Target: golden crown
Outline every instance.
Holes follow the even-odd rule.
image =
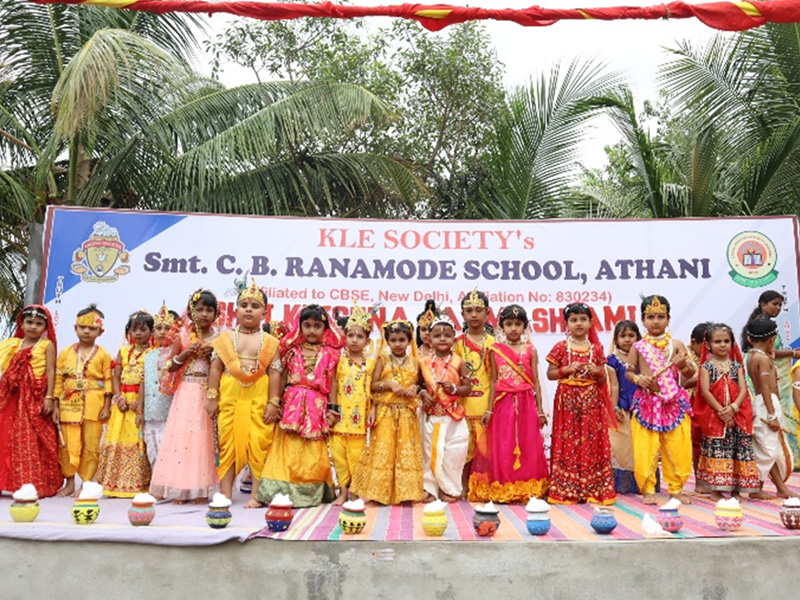
[[[667,306],[661,302],[658,296],[654,296],[652,301],[646,305],[643,311],[643,314],[667,314],[668,312]]]
[[[430,326],[436,317],[437,319],[438,313],[432,308],[428,308],[419,318],[417,322],[418,326],[426,328]]]
[[[266,296],[256,283],[253,277],[249,286],[240,293],[237,300],[239,302],[246,300],[258,302],[259,304],[264,305]]]
[[[78,316],[76,320],[76,325],[81,326],[94,327],[103,328],[104,320],[97,311],[92,310],[92,311],[82,315]]]
[[[162,306],[159,310],[154,316],[154,325],[158,325],[163,324],[169,326],[173,324],[175,319],[174,315],[170,312],[165,303],[162,303]]]
[[[480,296],[476,288],[470,292],[470,294],[462,301],[462,308],[471,308],[469,307],[486,308],[486,303]]]
[[[366,331],[368,336],[371,329],[371,322],[373,313],[372,310],[366,311],[354,303],[354,305],[351,311],[345,326],[345,331],[352,326],[357,326],[362,328]]]

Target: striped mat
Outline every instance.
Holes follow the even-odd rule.
[[[338,524],[340,507],[330,505],[296,510],[292,524],[286,532],[274,533],[265,528],[250,538],[263,537],[281,540],[308,541],[437,541],[524,542],[634,540],[660,537],[681,538],[786,536],[800,535],[800,530],[786,530],[780,521],[780,501],[745,501],[742,505],[745,518],[743,526],[735,532],[726,532],[717,528],[714,522],[714,504],[702,496],[693,496],[694,504],[682,506],[680,512],[684,519],[684,527],[677,533],[658,536],[643,534],[641,524],[645,512],[656,518],[658,510],[654,507],[642,505],[640,496],[619,496],[613,510],[619,524],[610,535],[599,535],[588,526],[594,511],[590,505],[552,506],[550,513],[552,525],[550,532],[542,536],[532,536],[526,530],[526,513],[522,505],[499,505],[501,524],[495,536],[489,539],[477,536],[472,525],[473,505],[465,501],[448,504],[449,525],[442,537],[428,537],[420,526],[425,504],[409,506],[367,506],[367,525],[362,533],[355,535],[344,534]],[[789,483],[789,487],[800,494],[800,474],[795,473]],[[659,496],[659,505],[666,502],[667,496]],[[693,480],[686,488],[693,489]],[[767,486],[767,492],[775,492]]]

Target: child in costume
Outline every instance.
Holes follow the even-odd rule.
[[[615,489],[619,494],[639,493],[634,474],[633,449],[631,435],[631,414],[633,395],[637,386],[627,380],[626,375],[630,349],[635,342],[642,338],[635,321],[623,320],[616,324],[612,335],[611,352],[607,357],[607,374],[611,398],[617,422],[617,428],[609,428]]]
[[[93,304],[77,313],[75,331],[79,341],[63,350],[57,358],[54,395],[59,399],[58,413],[64,445],[59,448],[59,460],[61,471],[67,481],[58,496],[76,495],[75,478],[76,472],[83,481],[92,481],[97,471],[103,427],[111,414],[112,382],[112,359],[109,353],[95,342],[103,332],[104,314]]]
[[[172,353],[171,344],[169,340],[173,326],[178,322],[179,315],[163,305],[154,318],[153,351],[147,354],[144,360],[144,372],[142,384],[139,392],[139,404],[137,414],[137,425],[144,431],[149,463],[154,471],[165,429],[171,403],[173,397],[161,392],[161,381],[163,372]]]
[[[554,402],[551,454],[551,478],[548,498],[551,503],[566,504],[588,502],[607,505],[616,501],[612,469],[608,427],[616,425],[606,383],[605,356],[592,323],[592,312],[586,304],[574,303],[564,308],[564,317],[569,335],[567,339],[556,344],[546,358],[549,364],[547,378],[558,381]]]
[[[425,302],[423,311],[417,317],[416,339],[419,357],[422,357],[433,353],[433,349],[431,345],[431,338],[430,334],[432,321],[441,314],[437,307],[434,300],[430,299]]]
[[[173,329],[179,329],[171,348],[171,359],[166,362],[161,391],[173,396],[150,487],[150,493],[161,499],[168,499],[179,505],[186,502],[206,503],[218,486],[219,480],[214,460],[214,432],[212,420],[206,412],[206,388],[208,381],[212,344],[218,335],[213,326],[219,314],[219,307],[215,295],[208,290],[198,289],[189,299],[182,325],[174,324]]]
[[[468,454],[462,477],[463,491],[465,498],[468,490],[469,475],[474,457],[485,451],[483,416],[490,407],[490,385],[492,377],[489,350],[495,340],[491,328],[486,322],[489,312],[489,298],[484,292],[473,290],[462,298],[461,303],[462,315],[464,319],[464,332],[458,339],[455,345],[455,353],[465,361],[470,377],[471,393],[461,401],[466,410],[466,417],[470,435]]]
[[[761,486],[754,457],[752,434],[753,418],[750,400],[747,389],[742,357],[729,326],[720,323],[710,325],[706,331],[706,343],[700,358],[701,369],[694,403],[695,417],[702,431],[702,447],[696,476],[705,482],[714,502],[722,499],[722,492],[730,492],[737,497],[742,492],[750,494],[759,492]]]
[[[482,423],[486,429],[486,453],[475,457],[470,478],[469,500],[483,502],[491,501],[502,503],[526,502],[531,497],[545,498],[549,486],[548,469],[541,429],[548,422],[543,409],[540,385],[538,379],[538,353],[525,335],[528,324],[527,314],[521,306],[512,303],[499,312],[498,323],[503,335],[489,349],[492,364],[492,382],[490,388],[490,407],[484,416]]]
[[[423,485],[430,499],[435,498],[450,502],[456,501],[462,495],[462,475],[469,445],[469,429],[465,420],[466,411],[460,400],[471,392],[469,373],[463,360],[451,351],[455,342],[455,325],[447,316],[440,316],[431,323],[431,342],[434,353],[420,358],[420,370],[425,387],[420,393],[425,416],[422,421],[423,455]]]
[[[63,479],[58,466],[57,448],[56,407],[57,400],[53,394],[56,361],[55,332],[49,311],[41,305],[31,305],[24,308],[17,317],[14,337],[0,342],[0,449],[0,490],[15,491],[28,482],[34,485],[40,498],[52,496],[60,490]]]
[[[339,360],[330,395],[330,405],[338,405],[342,416],[332,428],[332,434],[329,441],[333,463],[341,490],[333,504],[342,504],[348,499],[350,483],[366,442],[366,424],[371,405],[371,385],[375,362],[364,354],[369,340],[373,311],[366,312],[358,306],[354,306],[344,326],[345,338],[345,351]]]
[[[333,500],[331,463],[326,437],[339,416],[338,407],[329,406],[329,395],[335,375],[343,339],[337,327],[331,325],[327,312],[321,306],[313,304],[305,307],[300,312],[290,332],[280,342],[281,383],[268,402],[266,417],[268,423],[280,421],[263,470],[257,498],[261,503],[267,503],[278,493],[289,494],[295,507],[309,507]],[[282,402],[279,394],[283,389]]]
[[[679,385],[679,374],[687,380],[695,375],[695,368],[689,358],[684,344],[671,336],[667,329],[670,319],[670,304],[664,296],[652,295],[643,299],[641,305],[643,323],[647,332],[643,339],[635,343],[629,354],[629,366],[626,373],[627,380],[639,386],[634,393],[632,431],[636,480],[645,504],[656,504],[655,485],[659,455],[662,463],[663,474],[670,496],[690,505],[693,501],[682,492],[692,470],[691,409],[689,393]]]
[[[374,395],[368,423],[372,427],[370,444],[365,448],[354,474],[350,489],[355,495],[387,505],[410,501],[418,501],[424,498],[422,463],[422,448],[419,419],[417,414],[419,369],[412,324],[407,321],[390,321],[383,324],[383,341],[376,363],[371,388]],[[408,349],[410,344],[412,351],[409,356]]]
[[[704,495],[710,494],[708,487],[704,481],[697,477],[697,469],[702,447],[702,431],[697,418],[697,404],[698,397],[695,393],[697,388],[701,364],[700,359],[705,343],[705,333],[712,322],[704,322],[696,325],[692,330],[687,348],[689,359],[696,370],[695,375],[690,378],[681,380],[682,387],[691,393],[692,401],[691,432],[693,469],[695,474],[695,492]]]
[[[113,394],[111,414],[106,429],[95,480],[102,485],[104,496],[130,498],[149,489],[151,468],[147,457],[143,431],[136,424],[139,390],[143,377],[143,362],[146,355],[151,351],[150,340],[153,330],[153,316],[141,309],[130,316],[125,328],[125,336],[131,343],[119,349],[112,375]]]
[[[221,482],[221,492],[231,499],[235,477],[247,466],[255,481],[261,477],[274,432],[274,423],[266,424],[266,411],[268,398],[277,393],[281,374],[273,365],[277,357],[278,339],[262,331],[261,326],[267,307],[267,295],[252,281],[250,286],[240,292],[237,299],[237,316],[238,324],[234,330],[224,332],[214,342],[214,355],[209,376],[206,409],[212,417],[216,414],[218,433],[219,454],[217,472]],[[259,489],[251,484],[250,497],[244,508],[254,508],[259,506],[256,496]]]
[[[771,353],[774,349],[775,339],[778,333],[777,324],[770,319],[761,317],[750,320],[745,328],[746,340],[744,344],[747,381],[752,397],[753,427],[753,447],[761,485],[769,477],[776,487],[778,496],[784,498],[797,495],[789,490],[785,484],[792,472],[794,461],[791,449],[785,437],[785,419],[778,392],[778,371]],[[751,498],[770,499],[770,495],[761,490],[750,495]]]

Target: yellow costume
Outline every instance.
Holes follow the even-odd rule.
[[[398,504],[404,501],[418,501],[424,497],[422,463],[422,446],[419,420],[417,416],[418,397],[411,398],[398,396],[389,391],[376,394],[373,400],[377,406],[376,419],[372,429],[370,445],[365,448],[354,474],[350,489],[356,495],[385,504]],[[402,366],[395,365],[390,355],[385,353],[382,358],[383,364],[380,381],[396,381],[403,389],[418,383],[418,360],[409,355]]]
[[[462,403],[466,410],[470,437],[467,458],[467,462],[472,461],[477,449],[481,454],[485,454],[485,428],[481,425],[480,421],[485,412],[489,409],[489,390],[491,382],[491,364],[488,351],[495,341],[495,337],[486,333],[482,344],[477,344],[464,333],[454,345],[454,352],[463,359],[468,367],[472,389],[470,395],[463,399]]]
[[[112,358],[104,348],[97,346],[84,355],[78,351],[79,345],[74,344],[61,352],[57,358],[54,394],[60,401],[60,423],[65,446],[59,447],[59,464],[64,477],[70,478],[77,474],[84,481],[91,481],[94,477],[97,469],[100,453],[100,443],[103,431],[103,423],[98,419],[103,408],[106,394],[112,394],[111,373]]]
[[[137,349],[133,346],[125,346],[120,351],[122,371],[120,378],[120,392],[129,409],[123,413],[116,405],[112,406],[112,413],[106,431],[95,480],[104,486],[104,495],[123,498],[132,497],[141,492],[147,492],[150,484],[151,468],[147,455],[142,432],[136,425],[136,413],[131,406],[138,400],[139,388],[143,378],[143,359],[152,348]]]
[[[230,334],[220,335],[213,343],[214,350],[225,366],[220,382],[219,393],[219,411],[217,419],[219,442],[219,465],[217,471],[220,479],[233,468],[235,476],[248,464],[255,480],[259,480],[274,433],[274,424],[265,425],[263,418],[269,394],[269,378],[267,370],[276,353],[278,341],[274,336],[261,332],[260,351],[257,360],[257,366],[254,370],[242,369],[241,360],[250,358],[239,355]]]
[[[336,374],[337,382],[337,400],[341,413],[341,419],[333,426],[333,434],[330,439],[330,449],[340,486],[348,488],[366,442],[366,418],[370,409],[370,389],[374,367],[374,360],[367,359],[363,365],[357,365],[348,356],[342,356],[338,362]]]

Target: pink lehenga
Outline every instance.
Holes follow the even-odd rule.
[[[543,439],[539,425],[538,410],[535,395],[535,375],[532,370],[533,347],[528,344],[520,355],[507,345],[496,342],[490,349],[495,360],[497,375],[493,413],[486,431],[486,442],[485,455],[480,452],[476,453],[469,482],[469,500],[481,502],[491,501],[501,503],[526,502],[530,497],[545,497],[549,488],[548,470]]]
[[[206,390],[210,361],[206,358],[188,359],[185,367],[168,375],[162,385],[162,391],[168,393],[174,389],[174,394],[167,419],[165,429],[151,481],[150,493],[157,497],[173,500],[194,500],[208,498],[219,488],[219,480],[215,463],[213,429],[213,422],[204,408],[207,400]],[[186,327],[180,334],[182,349],[191,344],[191,332]],[[216,337],[216,333],[204,341],[209,343]]]

